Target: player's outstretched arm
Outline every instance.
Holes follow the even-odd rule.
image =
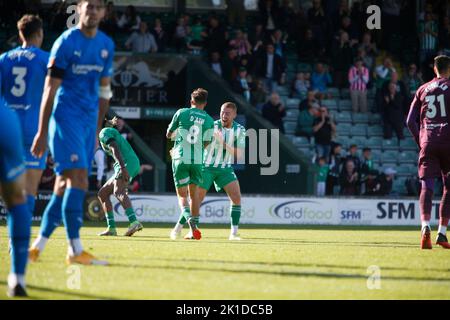
[[[47,145],[48,125],[50,117],[52,112],[55,95],[57,90],[60,86],[62,82],[62,78],[47,76],[45,82],[40,110],[38,131],[35,137],[30,151],[35,157],[40,158],[42,157],[46,149]]]

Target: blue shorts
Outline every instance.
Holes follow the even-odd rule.
[[[87,121],[84,123],[78,123],[74,121],[60,120],[56,120],[54,116],[52,116],[49,125],[49,148],[55,162],[55,171],[57,175],[61,175],[65,170],[76,169],[85,169],[90,171],[94,155],[96,132],[96,121],[94,126]]]
[[[22,141],[22,136],[20,124],[17,116],[15,112],[6,107],[0,106],[0,181],[6,183],[15,181],[18,177],[24,173],[25,167]]]
[[[26,167],[27,169],[31,169],[44,170],[46,167],[47,151],[40,159],[33,156],[30,151],[35,135],[37,131],[37,124],[32,125],[28,123],[30,120],[30,116],[26,117],[24,113],[17,113],[22,130],[23,141],[25,161]]]

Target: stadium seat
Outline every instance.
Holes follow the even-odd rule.
[[[381,125],[382,123],[382,118],[380,114],[378,113],[371,113],[369,116],[369,124],[374,124]]]
[[[285,121],[284,124],[285,133],[290,134],[294,134],[296,129],[297,123],[292,121]]]
[[[366,136],[367,134],[367,129],[366,131],[367,126],[362,124],[357,124],[352,126],[350,131],[352,136]]]
[[[404,164],[400,162],[398,166],[396,167],[397,175],[400,176],[409,176],[414,168],[415,169],[413,165],[408,164]]]
[[[289,95],[290,93],[290,89],[288,87],[284,86],[277,86],[276,88],[276,92],[280,95]]]
[[[298,109],[300,101],[301,100],[297,99],[287,98],[285,102],[286,108],[291,109]]]
[[[312,72],[312,68],[310,64],[304,63],[299,63],[297,66],[297,72]]]
[[[351,124],[349,123],[341,123],[343,124],[338,124],[336,130],[337,130],[337,134],[341,137],[342,137],[350,135]]]
[[[340,111],[351,111],[352,109],[352,105],[350,100],[339,100],[338,106]]]
[[[418,149],[418,147],[416,143],[412,138],[413,137],[409,137],[402,140],[400,140],[400,149],[403,151],[417,151]]]
[[[334,87],[330,87],[329,89],[328,87],[328,92],[332,97],[334,99],[339,99],[340,94],[339,89]]]
[[[400,152],[398,155],[398,159],[400,164],[405,164],[409,163],[413,164],[417,162],[418,156],[417,152],[413,151],[403,151],[405,152]]]
[[[360,136],[356,136],[349,139],[348,140],[348,145],[352,145],[353,144],[357,145],[360,150],[367,144],[367,138],[365,137]]]
[[[349,99],[350,97],[350,92],[348,88],[343,88],[345,89],[341,89],[340,94],[341,98],[344,99]]]
[[[406,178],[407,177],[395,177],[393,183],[393,189],[392,187],[393,192],[400,194],[398,195],[403,195],[407,192],[405,184]]]
[[[338,125],[342,123],[351,123],[352,121],[351,114],[347,112],[337,112],[339,113],[335,113],[335,120]]]
[[[299,114],[299,110],[297,109],[287,109],[286,112],[285,121],[297,121],[297,119]]]
[[[391,150],[393,151],[384,151],[382,154],[381,160],[383,164],[396,164],[397,162],[398,153],[399,152]]]
[[[367,132],[369,137],[382,137],[383,135],[383,131],[382,127],[378,126],[368,126],[367,128]]]
[[[293,144],[297,147],[305,148],[306,147],[310,148],[310,141],[305,137],[294,137],[292,140]]]
[[[369,121],[369,115],[366,113],[353,113],[352,116],[352,122],[354,123],[358,123],[367,124]]]
[[[387,150],[398,149],[398,140],[395,138],[391,139],[383,139],[382,146],[383,150]]]
[[[369,138],[367,140],[367,144],[366,146],[371,148],[374,149],[381,149],[382,147],[383,139],[380,137],[373,137],[369,136]]]
[[[322,100],[321,104],[326,107],[330,110],[337,110],[338,108],[337,101],[333,99],[328,99],[326,100]]]
[[[375,163],[380,163],[382,158],[382,151],[379,149],[372,149],[371,154],[372,152],[372,159],[373,159]]]

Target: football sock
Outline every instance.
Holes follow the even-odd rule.
[[[181,224],[178,222],[177,222],[174,228],[175,232],[179,233],[180,232],[181,232],[183,228],[183,224]]]
[[[44,237],[48,239],[51,235],[55,229],[57,227],[61,224],[62,216],[62,207],[63,197],[58,196],[53,193],[49,202],[46,207],[42,217],[40,234]]]
[[[69,245],[68,252],[70,256],[76,256],[81,254],[83,250],[82,243],[81,245],[81,241],[79,238],[69,239]]]
[[[130,208],[129,208],[125,210],[125,214],[126,214],[130,223],[132,223],[136,221],[137,221],[134,210],[131,206]]]
[[[29,210],[31,214],[32,215],[33,215],[35,207],[35,196],[33,195],[29,195],[28,193],[27,198],[27,203]]]
[[[196,227],[198,228],[199,226],[199,218],[201,217],[197,216],[192,216],[192,218]]]
[[[231,232],[234,236],[235,235],[239,232],[238,231],[239,226],[235,225],[237,226],[232,225],[231,228]]]
[[[241,213],[241,206],[239,205],[233,205],[230,207],[231,221],[231,225],[234,226],[238,226],[239,224]]]
[[[33,241],[32,247],[38,248],[41,253],[44,249],[49,239],[49,238],[46,237],[42,235],[38,235],[38,236],[34,242]]]
[[[431,230],[430,225],[430,221],[428,220],[422,220],[422,231],[425,227],[429,227]]]
[[[11,273],[24,276],[28,257],[28,251],[31,229],[31,214],[26,203],[12,207],[8,211],[8,229],[11,242]]]
[[[23,287],[25,287],[25,277],[23,274],[19,274],[11,273],[8,276],[8,285],[10,288],[14,288],[17,284],[19,284]]]
[[[438,233],[445,235],[446,235],[447,227],[448,226],[439,225],[438,229]]]
[[[116,227],[114,218],[114,214],[111,210],[109,213],[108,211],[106,215],[107,221],[107,223],[108,229],[115,229]]]
[[[422,221],[427,221],[429,222],[431,218],[432,201],[433,195],[433,190],[429,188],[422,186],[422,188],[420,194],[419,203],[421,218]]]
[[[190,207],[188,206],[184,207],[183,208],[178,221],[179,224],[184,225],[187,221],[190,216]]]
[[[68,188],[65,192],[62,203],[63,220],[66,227],[67,238],[71,240],[80,238],[79,231],[82,225],[83,219],[83,204],[85,195],[85,191],[80,189],[74,188]]]

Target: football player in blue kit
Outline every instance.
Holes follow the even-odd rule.
[[[1,55],[0,58],[0,73],[3,80],[1,90],[2,95],[8,106],[16,111],[21,125],[26,167],[26,180],[27,202],[31,213],[34,213],[35,199],[38,187],[45,166],[46,154],[40,159],[35,158],[29,151],[38,128],[39,111],[44,83],[47,72],[47,66],[49,55],[48,53],[40,49],[43,39],[43,35],[42,20],[36,15],[25,15],[18,21],[17,26],[22,45]]]
[[[98,26],[105,14],[105,5],[103,0],[78,0],[77,9],[79,16],[78,25],[65,31],[55,42],[51,50],[41,106],[38,130],[31,149],[33,155],[40,158],[44,155],[48,143],[55,162],[55,170],[57,177],[52,197],[45,211],[39,236],[29,250],[29,256],[32,261],[37,260],[51,234],[60,223],[62,214],[69,246],[66,260],[68,264],[77,263],[86,265],[107,263],[84,251],[80,239],[80,230],[83,220],[83,207],[85,194],[88,188],[88,174],[94,154],[98,133],[102,126],[102,122],[109,107],[109,101],[112,96],[110,84],[113,68],[114,42],[102,32],[98,30]]]
[[[22,143],[22,134],[19,121],[16,113],[5,106],[5,103],[0,94],[0,194],[6,205],[7,211],[8,231],[11,242],[11,269],[8,278],[8,290],[7,295],[11,297],[20,297],[27,296],[25,282],[25,274],[28,257],[28,247],[30,238],[31,226],[31,213],[27,205],[27,200],[25,194],[25,164]]]

